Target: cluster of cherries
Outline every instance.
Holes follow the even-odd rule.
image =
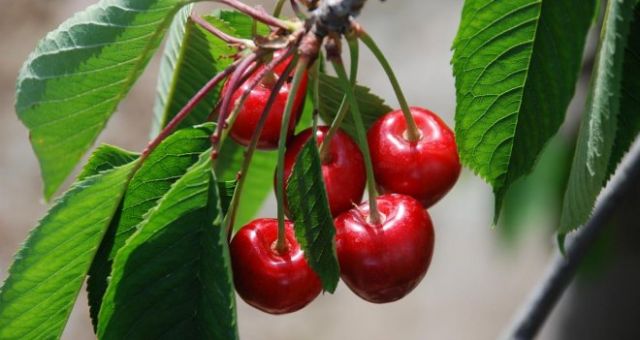
[[[322,172],[330,208],[336,228],[336,247],[342,279],[352,291],[365,300],[376,303],[386,303],[402,298],[415,288],[425,275],[431,260],[434,244],[434,232],[431,220],[425,209],[433,205],[451,189],[460,174],[460,165],[453,132],[435,113],[423,108],[413,106],[410,110],[419,132],[418,138],[411,140],[407,134],[408,127],[402,110],[393,111],[379,118],[367,133],[369,147],[378,190],[383,193],[376,201],[379,214],[379,221],[372,221],[368,204],[361,204],[366,182],[366,168],[360,148],[349,135],[339,130],[329,140],[325,140],[329,127],[319,127],[316,133],[317,143],[328,142],[327,150],[322,156]],[[286,245],[284,250],[276,248],[279,222],[275,219],[260,218],[253,221],[241,228],[231,241],[230,248],[236,291],[247,303],[263,311],[274,314],[290,313],[301,309],[317,297],[323,289],[316,273],[310,268],[295,237],[292,222],[286,221],[284,234]],[[273,79],[281,76],[283,68],[274,68],[272,77],[265,78],[249,95],[230,130],[230,136],[240,144],[248,145],[272,88]],[[305,74],[294,102],[293,116],[289,127],[284,169],[285,178],[289,178],[298,155],[304,145],[312,137],[313,129],[308,129],[293,137],[295,125],[303,108],[307,79]],[[261,149],[273,149],[277,148],[285,103],[291,89],[288,81],[281,89],[269,112],[257,146]],[[242,86],[232,94],[232,101],[237,100],[244,90]]]

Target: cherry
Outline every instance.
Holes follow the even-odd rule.
[[[257,123],[264,109],[277,78],[282,75],[291,58],[287,58],[273,70],[272,75],[267,75],[251,92],[242,106],[230,131],[230,136],[237,142],[245,146],[249,145],[252,136],[256,128]],[[268,115],[257,145],[258,149],[275,149],[278,145],[279,135],[286,102],[290,92],[291,82],[289,79],[280,89]],[[303,107],[305,98],[308,78],[306,72],[295,98],[294,105],[289,127],[289,135],[293,134],[294,129]],[[236,102],[255,77],[263,70],[265,66],[260,66],[233,94],[229,111],[233,110]],[[228,83],[226,83],[221,93],[226,94]],[[278,51],[274,53],[274,58],[278,57],[282,52]]]
[[[377,206],[381,215],[381,223],[374,225],[368,222],[369,204],[363,204],[342,214],[335,219],[337,253],[340,265],[342,278],[352,291],[365,300],[376,303],[385,303],[397,300],[405,296],[415,288],[425,275],[431,261],[434,245],[434,231],[430,217],[418,201],[408,195],[394,194],[388,194],[377,197]]]
[[[285,233],[287,248],[283,253],[275,249],[277,237],[278,220],[264,218],[254,220],[240,229],[234,237],[230,245],[230,250],[235,287],[242,299],[254,307],[268,313],[275,314],[291,313],[304,307],[317,297],[321,291],[321,284],[318,277],[309,266],[299,245],[294,236],[293,223],[289,221],[285,221]]]
[[[323,158],[321,167],[331,212],[334,217],[351,208],[356,204],[360,203],[365,188],[366,176],[363,158],[358,146],[344,131],[338,130],[331,139],[327,154]],[[293,138],[289,143],[285,155],[284,172],[287,183],[298,155],[311,136],[313,129],[306,129]],[[322,143],[329,129],[326,125],[318,128],[316,135],[319,146]]]
[[[392,111],[377,120],[368,132],[368,143],[370,148],[376,180],[383,192],[399,193],[409,195],[420,201],[424,207],[429,207],[442,198],[454,185],[460,175],[460,164],[454,134],[446,124],[434,113],[426,109],[418,107],[411,107],[411,111],[421,135],[420,139],[416,141],[408,141],[406,132],[407,125],[401,110]]]

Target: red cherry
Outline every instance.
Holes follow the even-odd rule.
[[[231,242],[230,249],[235,287],[242,299],[254,307],[268,313],[275,314],[291,313],[304,307],[317,297],[321,291],[321,284],[318,277],[309,266],[299,245],[295,238],[292,223],[285,221],[285,232],[287,247],[285,252],[278,252],[275,248],[278,224],[277,219],[255,219],[240,229]]]
[[[399,193],[409,195],[421,201],[424,207],[429,207],[442,198],[454,185],[460,175],[460,164],[454,134],[446,124],[434,113],[426,109],[418,107],[411,107],[411,111],[422,137],[418,141],[412,142],[408,141],[406,137],[407,125],[401,110],[392,111],[377,120],[368,132],[368,139],[376,180],[383,192]]]
[[[358,146],[346,133],[338,130],[331,140],[326,158],[321,165],[323,177],[327,193],[331,213],[334,217],[361,202],[366,182],[366,176],[363,158]],[[293,138],[289,143],[285,155],[284,172],[287,182],[299,153],[311,136],[313,129],[306,129]],[[316,135],[319,146],[330,128],[321,125],[318,129]]]
[[[258,121],[263,111],[271,93],[275,81],[271,79],[262,82],[255,87],[245,101],[230,131],[230,136],[237,142],[248,147]],[[281,88],[269,112],[257,145],[258,149],[273,149],[277,148],[282,120],[287,99],[290,92],[291,82],[287,80]],[[307,85],[307,74],[305,73],[295,98],[294,105],[289,127],[289,137],[293,132],[296,124],[304,105]],[[235,104],[245,90],[260,71],[264,69],[264,66],[258,68],[254,74],[242,85],[233,93],[229,111],[232,111]],[[273,73],[275,77],[279,77],[282,73],[292,58],[289,58],[275,68]],[[228,84],[227,82],[221,93],[226,93]],[[274,58],[278,56],[281,52],[275,52]]]
[[[347,211],[335,219],[337,253],[340,265],[342,278],[352,291],[365,300],[376,303],[385,303],[397,300],[405,296],[417,286],[425,275],[431,261],[434,245],[434,231],[430,217],[418,201],[409,196],[397,194],[386,194],[378,197],[377,204],[382,220],[380,224],[374,225],[368,222],[369,212],[368,204],[363,204],[358,208]]]

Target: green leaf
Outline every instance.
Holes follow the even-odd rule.
[[[189,17],[193,6],[187,6],[179,12],[171,26],[160,67],[152,128],[152,135],[155,136],[206,83],[230,64],[233,60],[234,49],[193,22]],[[221,84],[216,89],[212,91],[198,104],[184,121],[180,124],[179,128],[187,127],[205,122],[215,106],[221,89]],[[233,34],[234,30],[217,17],[204,17],[204,19],[219,29]]]
[[[620,94],[620,110],[617,118],[618,122],[618,126],[608,171],[608,178],[612,175],[625,154],[627,153],[631,145],[640,132],[640,23],[640,2],[635,8],[633,21],[628,36],[623,65],[622,78],[622,86]]]
[[[39,160],[44,184],[44,194],[47,199],[53,195],[94,141],[117,106],[142,72],[160,42],[173,16],[188,0],[103,0],[73,16],[40,41],[35,51],[28,57],[18,77],[16,108],[19,118],[29,128],[32,146]]]
[[[161,143],[148,157],[133,177],[126,191],[119,217],[115,219],[97,253],[90,270],[87,286],[92,321],[95,327],[103,295],[106,290],[113,259],[125,242],[135,231],[146,215],[169,190],[174,182],[184,175],[187,171],[210,146],[209,136],[213,130],[213,123],[177,131]]]
[[[89,162],[90,166],[83,172],[84,179],[77,181],[63,197],[59,199],[29,235],[25,243],[16,255],[14,262],[9,270],[9,276],[0,290],[0,339],[26,339],[59,338],[62,332],[95,253],[120,202],[128,182],[137,164],[130,153],[107,146],[99,148]],[[87,169],[103,170],[99,173],[89,173]]]
[[[230,263],[225,231],[220,226],[222,220],[216,182],[211,169],[209,153],[205,151],[197,163],[188,170],[186,174],[177,181],[149,214],[138,230],[121,249],[115,258],[112,275],[99,315],[98,338],[103,339],[143,339],[160,338],[211,339],[237,339],[235,302]]]
[[[274,172],[277,161],[277,152],[265,151],[255,150],[251,164],[246,174],[244,189],[240,200],[235,222],[234,229],[241,227],[250,221],[260,211],[262,204],[273,190],[273,180]],[[244,156],[244,148],[230,139],[227,139],[222,146],[221,151],[215,164],[215,173],[223,180],[228,181],[235,180],[242,163]]]
[[[320,117],[327,123],[331,123],[337,114],[344,95],[344,91],[338,78],[324,74],[320,74],[320,87],[319,92],[320,96],[319,113]],[[393,110],[386,105],[382,99],[371,93],[369,89],[360,85],[356,85],[355,92],[366,130],[379,118],[383,115]],[[356,134],[353,119],[350,113],[344,120],[341,126],[348,134],[355,138]]]
[[[104,144],[96,148],[96,149],[90,157],[80,173],[76,179],[76,181],[81,181],[88,177],[95,175],[101,172],[106,171],[131,162],[138,158],[139,154],[122,149],[116,146]]]
[[[585,41],[596,6],[596,0],[523,0],[503,1],[465,0],[461,23],[454,44],[453,68],[456,79],[457,104],[456,117],[456,132],[459,151],[463,163],[491,184],[496,195],[496,209],[495,220],[497,221],[503,198],[510,185],[519,178],[529,173],[545,144],[557,131],[564,119],[566,110],[573,95],[580,68]]]
[[[335,228],[330,210],[322,173],[320,158],[316,138],[311,138],[305,145],[298,155],[286,189],[288,205],[294,223],[296,237],[302,248],[309,265],[318,274],[326,291],[333,293],[337,286],[340,275],[339,265],[337,259],[335,244]]]
[[[586,222],[590,215],[596,199],[607,179],[610,162],[618,125],[617,117],[620,112],[620,99],[623,65],[628,36],[637,0],[611,0],[608,4],[597,59],[592,78],[591,89],[588,99],[586,112],[581,124],[567,189],[565,193],[559,231],[565,234]],[[636,107],[631,109],[638,111]]]

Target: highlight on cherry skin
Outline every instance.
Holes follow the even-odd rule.
[[[421,136],[417,141],[408,141],[406,120],[401,110],[392,111],[378,119],[368,131],[368,142],[373,163],[376,181],[383,192],[404,194],[412,196],[421,202],[426,209],[438,201],[453,187],[459,176],[461,167],[457,150],[454,133],[439,116],[429,110],[419,107],[411,107],[410,109]]]
[[[342,130],[338,129],[329,143],[326,155],[321,157],[322,163],[321,167],[331,213],[334,217],[360,203],[364,192],[366,181],[366,175],[363,157],[358,145]],[[313,130],[309,128],[301,132],[289,141],[285,155],[284,172],[287,184],[299,153],[312,135]],[[316,135],[318,146],[322,144],[329,130],[328,126],[319,126]],[[288,210],[285,201],[285,209]]]
[[[369,205],[365,203],[342,214],[335,219],[337,254],[341,270],[341,278],[353,292],[365,300],[375,303],[386,303],[398,300],[410,293],[423,279],[431,262],[434,246],[434,229],[429,215],[418,201],[408,195],[394,194],[386,194],[377,197],[377,206],[381,215],[381,222],[376,225],[369,222]]]
[[[254,88],[243,104],[229,133],[232,138],[241,145],[248,146],[259,119],[265,107],[274,85],[292,58],[286,59],[281,63]],[[257,148],[265,150],[271,150],[277,148],[286,101],[291,89],[291,80],[289,79],[284,84],[280,90],[269,112],[264,126],[258,141]],[[303,108],[307,89],[308,75],[305,73],[295,98],[292,115],[289,126],[288,136],[292,135]],[[263,65],[256,69],[255,73],[251,76],[233,93],[229,110],[230,112],[245,90],[265,66]],[[273,58],[280,56],[283,51],[275,51]],[[223,88],[222,93],[227,93],[228,81]]]
[[[235,287],[240,297],[251,306],[270,314],[282,314],[295,312],[306,306],[318,296],[322,289],[320,281],[317,275],[309,266],[295,237],[292,222],[286,220],[285,225],[286,250],[281,252],[276,249],[278,223],[277,219],[264,218],[254,220],[241,228],[236,234],[230,244],[230,249]]]

